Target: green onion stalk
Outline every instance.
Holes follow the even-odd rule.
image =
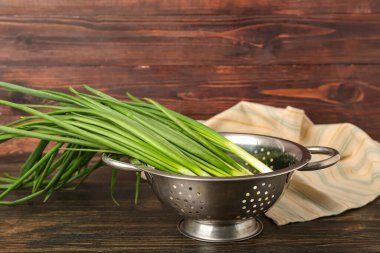
[[[47,90],[39,90],[0,81],[0,87],[12,92],[17,92],[57,102],[55,105],[21,104],[0,99],[0,104],[23,111],[29,115],[0,127],[0,143],[17,138],[29,137],[39,139],[39,143],[23,165],[17,178],[7,174],[0,178],[0,204],[7,205],[20,204],[44,195],[44,201],[48,200],[52,193],[60,189],[75,189],[94,171],[102,166],[99,153],[109,153],[117,157],[128,156],[132,162],[141,166],[148,166],[158,170],[191,176],[219,177],[243,176],[273,171],[263,163],[218,133],[197,121],[171,110],[150,98],[140,99],[128,93],[129,100],[121,101],[100,91],[84,85],[87,93],[82,93],[70,87],[70,94]],[[30,194],[15,200],[8,200],[9,193],[20,188],[32,189]],[[117,203],[114,197],[117,173],[113,169],[111,180],[111,198]],[[137,201],[140,182],[140,173],[137,174],[135,201]],[[230,157],[232,155],[240,159],[245,163],[250,164],[250,169]]]

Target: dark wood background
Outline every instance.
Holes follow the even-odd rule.
[[[124,1],[92,0],[11,0],[0,0],[0,80],[12,82],[37,88],[64,90],[70,85],[76,86],[85,83],[121,98],[126,91],[156,99],[173,109],[198,119],[206,119],[243,100],[284,107],[289,105],[304,109],[315,123],[351,122],[362,128],[374,139],[380,140],[380,1],[372,0],[252,0],[204,0],[134,0]],[[185,239],[176,233],[174,224],[177,218],[175,214],[166,212],[145,187],[147,198],[137,210],[132,205],[131,196],[125,197],[127,204],[120,209],[112,206],[107,194],[107,175],[97,176],[78,193],[60,193],[57,198],[42,207],[37,203],[14,208],[0,208],[3,222],[0,228],[10,250],[20,251],[58,249],[63,245],[73,250],[96,249],[97,245],[104,251],[133,249],[140,250],[181,250],[192,245],[201,251],[218,252],[232,250],[227,247],[198,243]],[[361,250],[379,251],[375,238],[379,237],[378,201],[368,207],[334,218],[277,228],[266,220],[267,229],[261,239],[238,244],[239,249],[248,251],[254,244],[257,250],[272,249],[292,252],[294,243],[301,252],[329,249],[335,253],[339,249],[354,250],[359,236]],[[16,166],[17,154],[29,152],[35,143],[18,141],[0,145],[0,154],[4,169]],[[30,97],[0,91],[0,98],[20,102],[45,102]],[[18,118],[20,112],[0,106],[0,124]],[[113,230],[114,225],[121,234]]]

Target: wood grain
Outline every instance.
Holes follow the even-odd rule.
[[[133,200],[134,176],[126,172],[119,175],[117,195],[122,207],[115,206],[109,196],[109,188],[110,168],[102,168],[90,177],[88,182],[74,192],[60,192],[56,194],[45,204],[35,201],[31,203],[14,207],[8,207],[0,206],[0,222],[2,252],[115,252],[220,252],[353,252],[376,252],[380,250],[378,243],[379,233],[379,216],[380,200],[376,201],[363,208],[346,212],[340,215],[303,223],[299,223],[278,227],[266,218],[261,218],[265,226],[264,231],[259,237],[238,243],[214,244],[198,242],[184,237],[177,231],[176,224],[180,217],[173,211],[160,203],[146,183],[142,183],[142,191],[139,205],[134,207]],[[10,156],[6,158],[1,157],[0,171],[11,171],[19,166],[20,156]]]
[[[357,15],[327,15],[292,17],[282,15],[268,16],[190,16],[185,18],[176,16],[120,17],[34,17],[5,16],[0,18],[0,65],[11,66],[103,66],[116,65],[120,66],[141,65],[212,65],[224,62],[231,65],[296,64],[380,64],[380,14]]]
[[[316,123],[326,123],[349,122],[357,125],[369,133],[374,138],[380,141],[380,133],[378,129],[380,125],[380,84],[378,78],[379,66],[345,65],[284,65],[262,66],[234,66],[218,65],[216,66],[136,66],[122,67],[118,66],[96,67],[85,66],[77,67],[23,67],[0,67],[0,75],[5,80],[27,85],[34,88],[43,88],[65,91],[71,85],[80,88],[80,84],[89,84],[120,99],[125,99],[125,92],[129,91],[139,97],[150,97],[159,101],[173,109],[197,119],[206,119],[232,106],[242,100],[266,104],[281,107],[291,106],[304,109],[308,116]],[[27,96],[0,91],[0,98],[23,103],[46,103],[46,101]],[[19,111],[9,109],[4,107],[0,107],[0,112],[4,116],[0,119],[2,123],[15,119],[14,115],[20,115]]]
[[[11,15],[17,13],[17,15],[42,16],[96,16],[100,15],[123,16],[138,16],[142,15],[146,16],[163,15],[178,16],[199,15],[229,15],[234,14],[241,15],[264,14],[281,14],[294,15],[317,14],[357,14],[380,13],[380,3],[376,0],[336,0],[332,1],[320,0],[311,1],[305,0],[253,0],[249,1],[245,0],[211,0],[195,1],[179,0],[175,1],[171,0],[147,0],[143,1],[135,0],[115,0],[111,3],[106,0],[83,0],[79,1],[65,0],[48,0],[50,1],[38,0],[31,1],[25,0],[0,0],[0,15]]]

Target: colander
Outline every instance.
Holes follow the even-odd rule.
[[[181,233],[194,239],[211,242],[220,242],[244,240],[259,235],[264,226],[257,217],[265,213],[272,207],[282,194],[294,171],[309,171],[322,169],[331,166],[340,160],[340,154],[334,149],[326,147],[306,147],[285,139],[261,135],[234,133],[221,133],[228,139],[240,146],[273,169],[275,172],[235,177],[210,177],[188,176],[164,172],[147,167],[140,167],[110,158],[107,154],[103,154],[103,162],[115,168],[130,171],[143,171],[152,189],[161,202],[173,208],[183,217],[178,224],[178,228]],[[320,161],[310,162],[312,154],[319,154],[328,155],[328,158]],[[250,168],[246,163],[234,158],[245,167]]]

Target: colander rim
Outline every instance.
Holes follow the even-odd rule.
[[[286,139],[273,136],[258,134],[247,133],[227,132],[219,132],[220,134],[225,135],[233,134],[234,135],[242,135],[257,136],[279,140],[295,146],[301,150],[302,156],[300,160],[293,164],[285,168],[271,172],[251,175],[245,176],[217,177],[193,176],[179,174],[161,171],[153,169],[137,167],[147,173],[170,178],[177,179],[196,181],[211,181],[215,182],[219,181],[223,182],[230,181],[242,181],[256,179],[272,177],[290,173],[301,168],[305,166],[309,163],[311,159],[311,155],[307,148],[300,144]]]

